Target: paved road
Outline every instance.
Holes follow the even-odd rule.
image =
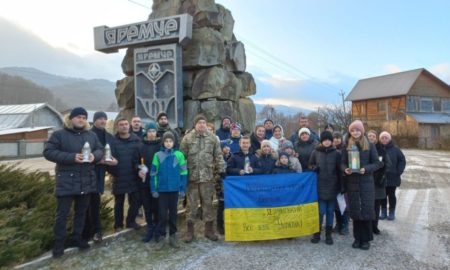
[[[221,240],[215,244],[201,237],[192,244],[183,244],[179,250],[168,249],[156,252],[153,248],[154,244],[144,244],[139,241],[141,232],[134,232],[123,235],[108,243],[96,247],[86,252],[66,256],[59,260],[53,260],[42,269],[156,269],[299,269],[450,269],[450,152],[406,150],[407,167],[401,188],[397,191],[398,199],[397,219],[393,221],[380,221],[381,236],[376,236],[369,251],[351,249],[352,236],[334,236],[335,244],[331,246],[326,245],[323,241],[319,244],[311,244],[308,236],[292,240],[284,240],[243,243],[228,243]]]

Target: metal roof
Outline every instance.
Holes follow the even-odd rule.
[[[44,126],[46,127],[42,127],[26,128],[16,128],[12,129],[0,130],[0,135],[14,134],[19,133],[26,133],[41,130],[46,129],[50,129],[54,127],[52,126]]]
[[[450,124],[450,114],[444,113],[408,113],[406,114],[414,118],[418,123],[429,124]]]
[[[362,100],[386,97],[406,95],[409,91],[419,76],[426,70],[422,68],[419,69],[402,72],[381,76],[375,77],[359,80],[345,100],[350,101]]]
[[[46,105],[46,103],[36,103],[34,104],[29,104],[9,105],[0,105],[0,114],[27,114],[32,112]]]

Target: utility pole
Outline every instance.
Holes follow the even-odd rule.
[[[345,97],[345,92],[341,89],[339,93],[339,95],[340,95],[342,99],[342,103],[344,112],[344,114],[346,113],[345,100],[344,95]]]

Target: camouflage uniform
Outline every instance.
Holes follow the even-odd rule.
[[[200,198],[202,202],[203,220],[206,222],[212,222],[214,219],[212,203],[214,192],[214,182],[215,170],[221,173],[225,171],[225,163],[221,153],[220,144],[215,135],[211,133],[207,132],[200,134],[193,129],[184,137],[180,145],[180,150],[185,154],[187,161],[189,173],[187,191],[187,211],[186,216],[188,222],[193,222],[196,218],[196,210]]]

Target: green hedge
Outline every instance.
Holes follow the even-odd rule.
[[[46,172],[28,172],[15,166],[5,165],[0,165],[0,266],[4,266],[21,263],[34,257],[38,256],[52,248],[53,242],[53,228],[56,205],[56,200],[54,194],[54,178]],[[103,227],[110,227],[112,222],[112,209],[106,206],[111,199],[102,201],[102,205],[101,214]],[[68,222],[68,232],[71,231],[71,219]]]

